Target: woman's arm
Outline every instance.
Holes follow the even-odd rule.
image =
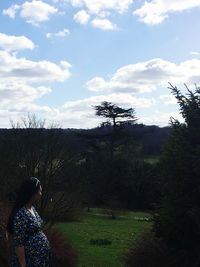
[[[15,248],[15,250],[18,260],[20,264],[20,267],[25,267],[26,265],[25,255],[24,246],[19,246]]]
[[[20,267],[25,267],[26,265],[25,248],[26,230],[27,232],[28,223],[27,221],[25,212],[23,208],[16,213],[16,214],[13,221],[13,245],[15,249],[16,255],[20,264]]]

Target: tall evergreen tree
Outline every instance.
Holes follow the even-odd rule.
[[[118,106],[117,105],[110,102],[105,101],[100,104],[101,105],[94,106],[96,116],[100,116],[105,118],[108,120],[105,122],[103,122],[103,125],[107,125],[111,126],[112,130],[110,136],[110,145],[111,161],[113,161],[114,154],[116,142],[119,137],[121,132],[121,128],[118,126],[128,123],[134,124],[135,123],[137,119],[135,114],[135,110],[133,108],[125,109]]]
[[[198,252],[200,248],[200,165],[200,90],[197,86],[193,93],[186,85],[187,92],[185,95],[176,87],[170,84],[170,89],[176,98],[180,108],[180,112],[185,121],[182,123],[172,118],[171,121],[172,132],[163,154],[161,163],[163,178],[163,197],[161,207],[159,211],[159,215],[155,225],[155,229],[158,235],[162,236],[168,243],[172,247],[180,249],[184,249],[199,253]]]
[[[131,122],[135,122],[137,120],[135,115],[135,111],[133,108],[125,109],[120,107],[115,104],[113,104],[110,102],[105,101],[101,103],[101,105],[94,106],[95,111],[97,116],[99,116],[109,119],[107,120],[113,124],[111,125],[115,128],[118,125],[124,122],[124,118],[127,123],[127,120],[131,120]]]

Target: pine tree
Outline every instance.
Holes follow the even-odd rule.
[[[198,253],[200,246],[200,90],[197,85],[193,93],[186,85],[187,92],[185,95],[176,87],[170,84],[170,89],[176,98],[180,108],[180,112],[183,116],[184,122],[182,123],[172,118],[171,121],[172,132],[163,154],[161,162],[163,181],[163,197],[161,207],[158,213],[158,217],[155,224],[155,228],[157,235],[162,236],[171,247],[182,249],[190,250]]]

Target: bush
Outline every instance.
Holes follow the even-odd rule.
[[[10,210],[10,209],[3,205],[5,204],[1,203],[0,204],[0,266],[2,267],[6,267],[8,266],[9,252],[9,245],[8,241],[6,237],[6,226]]]
[[[47,203],[45,209],[45,210],[40,211],[40,212],[47,223],[53,224],[58,222],[75,221],[79,221],[83,217],[84,211],[84,210],[81,204],[77,199],[75,202],[72,195],[70,200],[70,196],[63,196],[63,193],[54,193],[54,197],[49,199],[48,205]],[[60,203],[60,206],[58,210],[57,205],[58,204],[55,203]]]
[[[185,250],[175,250],[168,247],[164,240],[155,236],[154,232],[145,232],[139,239],[136,244],[133,245],[125,255],[123,259],[125,263],[125,266],[130,267],[169,267],[200,267],[200,257],[189,253]]]
[[[69,241],[65,238],[58,232],[55,230],[48,230],[50,231],[46,231],[46,234],[50,243],[50,244],[52,251],[52,255],[53,267],[65,267],[63,266],[70,267],[74,267],[78,265],[78,257],[77,253],[73,247],[70,241]]]
[[[107,239],[91,239],[90,242],[91,245],[103,246],[107,245],[111,245],[112,243],[112,241]]]
[[[153,233],[149,232],[145,232],[140,238],[137,242],[137,243],[132,246],[124,257],[125,262],[127,267],[128,266],[135,267],[141,266],[139,267],[160,267],[160,266],[164,267],[165,262],[166,258],[166,252],[167,250],[165,245],[162,240],[159,239],[154,237]]]

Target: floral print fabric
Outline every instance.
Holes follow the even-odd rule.
[[[26,267],[51,267],[50,256],[50,250],[49,243],[46,237],[41,228],[42,224],[42,220],[36,210],[33,207],[34,215],[27,209],[23,206],[16,214],[14,220],[14,228],[13,241],[12,250],[11,263],[10,267],[20,267],[15,251],[15,247],[20,246],[24,246],[25,252],[26,263]]]

